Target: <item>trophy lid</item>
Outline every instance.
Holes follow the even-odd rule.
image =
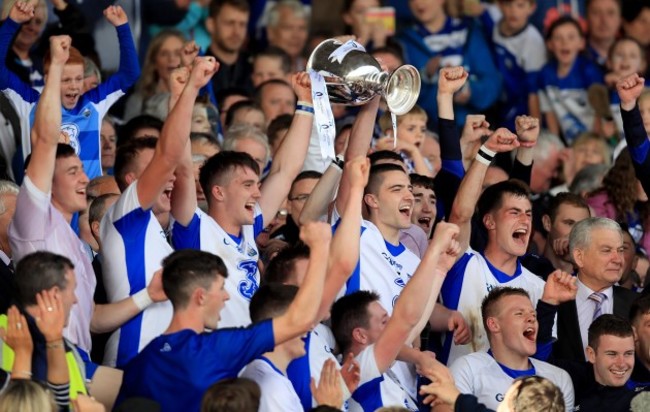
[[[418,71],[413,65],[403,65],[398,68],[391,74],[384,92],[384,97],[391,112],[398,116],[403,115],[409,112],[417,102],[420,93],[421,85],[421,79]]]

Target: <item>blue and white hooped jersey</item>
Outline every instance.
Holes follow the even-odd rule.
[[[62,108],[62,118],[61,131],[68,135],[70,143],[83,163],[84,169],[90,179],[102,175],[100,147],[101,149],[100,132],[102,120],[111,106],[139,79],[140,71],[132,35],[128,24],[124,24],[116,28],[120,46],[120,70],[97,87],[81,95],[76,106],[71,109]],[[40,93],[29,85],[22,82],[16,75],[5,69],[0,72],[0,89],[13,104],[21,120],[21,132],[22,152],[25,158],[31,151],[30,131],[34,123],[34,117]],[[8,18],[0,28],[0,56],[6,55],[6,51],[15,33],[21,26]]]
[[[545,283],[544,281],[517,262],[517,269],[512,277],[496,268],[481,254],[469,248],[466,253],[458,260],[447,274],[441,290],[442,303],[451,310],[458,310],[463,316],[472,331],[472,341],[466,345],[455,345],[451,334],[446,334],[440,361],[448,365],[461,356],[478,351],[486,351],[490,348],[483,325],[483,321],[481,313],[481,304],[484,298],[493,288],[504,286],[522,288],[528,292],[534,307],[542,296]]]
[[[379,370],[376,361],[374,350],[374,345],[370,345],[355,357],[360,365],[360,372],[361,376],[359,385],[352,395],[349,405],[350,412],[374,412],[377,408],[394,406],[405,408],[410,411],[418,411],[417,404],[394,375],[389,372],[382,374]]]
[[[260,277],[257,264],[259,255],[255,240],[257,236],[263,229],[263,218],[261,208],[256,204],[254,212],[254,224],[241,227],[241,233],[237,237],[224,231],[214,219],[198,208],[187,228],[177,223],[173,226],[172,237],[174,246],[177,250],[190,248],[197,249],[212,253],[222,258],[228,271],[228,276],[225,282],[225,288],[230,297],[221,312],[221,319],[219,323],[219,328],[248,326],[251,322],[249,311],[250,300],[259,287]]]
[[[567,76],[559,77],[557,73],[558,69],[557,61],[549,61],[542,69],[539,76],[539,89],[540,107],[543,112],[553,112],[556,116],[562,132],[568,143],[574,142],[578,135],[592,128],[595,116],[593,108],[589,105],[587,91],[592,84],[604,82],[602,72],[595,64],[583,57],[578,56]]]
[[[102,263],[104,282],[109,302],[115,302],[125,299],[145,288],[151,280],[155,272],[162,267],[162,260],[174,251],[168,243],[163,229],[151,209],[143,210],[139,202],[137,190],[138,181],[134,181],[120,196],[118,200],[106,213],[101,222],[100,229],[103,256]],[[138,315],[127,322],[111,336],[106,348],[105,361],[108,365],[122,367],[152,340],[163,333],[168,327],[172,317],[173,310],[170,301],[151,304]]]
[[[483,404],[489,409],[496,410],[504,397],[513,380],[519,377],[537,375],[548,379],[561,389],[565,401],[566,411],[573,411],[574,401],[574,388],[570,377],[566,371],[550,364],[533,358],[529,358],[532,368],[525,370],[512,370],[498,363],[489,353],[482,351],[459,357],[449,368],[454,377],[455,385],[461,393],[475,395],[479,402]]]

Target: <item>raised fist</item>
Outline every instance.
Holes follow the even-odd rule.
[[[128,23],[128,18],[122,7],[118,5],[119,6],[110,6],[105,9],[103,13],[105,17],[113,26],[117,27],[124,24]]]

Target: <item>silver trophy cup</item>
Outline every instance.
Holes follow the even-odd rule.
[[[419,97],[421,82],[418,70],[410,65],[402,65],[392,73],[382,71],[380,66],[376,59],[357,44],[356,46],[350,42],[343,44],[335,39],[328,39],[319,44],[312,53],[307,63],[307,70],[313,70],[320,73],[325,80],[330,102],[355,106],[364,104],[377,94],[381,95],[386,101],[390,111],[396,115],[404,115],[410,111]]]

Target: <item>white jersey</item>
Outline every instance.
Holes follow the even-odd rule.
[[[450,370],[454,378],[456,386],[461,393],[471,394],[477,397],[479,402],[484,404],[488,408],[496,410],[515,378],[522,376],[528,376],[537,375],[548,379],[561,389],[563,394],[567,411],[573,411],[574,403],[574,391],[571,379],[566,371],[545,362],[530,358],[531,368],[525,371],[513,370],[499,364],[488,352],[476,352],[459,358],[451,365]]]
[[[542,296],[545,283],[544,281],[517,262],[517,268],[514,275],[510,276],[491,265],[483,255],[470,248],[454,265],[448,273],[442,286],[441,295],[443,303],[448,309],[460,311],[472,332],[472,340],[469,344],[460,346],[453,343],[453,336],[448,333],[445,339],[440,361],[450,364],[459,357],[477,351],[486,351],[490,348],[483,325],[483,321],[481,313],[481,304],[483,300],[493,288],[505,286],[525,289],[529,294],[534,307]],[[553,335],[556,336],[554,324]]]
[[[139,203],[136,180],[120,196],[117,202],[107,211],[100,224],[100,235],[102,243],[102,266],[104,282],[109,302],[116,302],[125,299],[145,288],[151,280],[155,272],[162,267],[162,260],[174,251],[167,241],[165,233],[151,209],[143,210]],[[107,344],[104,363],[111,366],[123,366],[146,346],[150,341],[163,333],[168,327],[174,311],[169,300],[151,305],[138,315],[128,321],[112,335]]]
[[[190,248],[197,249],[212,253],[222,258],[228,271],[228,276],[225,282],[225,288],[230,296],[220,314],[219,328],[249,326],[251,322],[249,311],[250,300],[259,287],[260,277],[257,264],[259,255],[255,241],[256,236],[263,230],[263,219],[260,207],[256,204],[254,214],[254,225],[243,226],[239,236],[229,234],[210,216],[198,209],[187,227],[181,226],[178,222],[174,225],[172,238],[174,246],[177,250]]]
[[[347,281],[345,288],[345,295],[361,290],[378,292],[380,305],[392,316],[393,308],[403,289],[414,274],[420,262],[420,258],[400,243],[396,246],[386,241],[379,230],[372,222],[363,220],[361,229],[360,246],[360,260],[354,272]],[[411,396],[417,397],[416,376],[414,366],[404,362],[398,361],[390,368],[403,384]]]
[[[374,350],[375,346],[371,344],[355,357],[360,366],[360,380],[359,385],[352,395],[349,405],[350,412],[359,412],[374,411],[379,408],[384,407],[403,407],[410,411],[418,411],[417,405],[397,378],[389,371],[383,374],[379,371],[375,356]]]
[[[295,392],[289,379],[279,370],[264,356],[251,362],[242,372],[241,377],[250,379],[256,382],[259,386],[261,390],[261,394],[259,412],[275,412],[279,411],[288,412],[303,412],[300,400]]]

